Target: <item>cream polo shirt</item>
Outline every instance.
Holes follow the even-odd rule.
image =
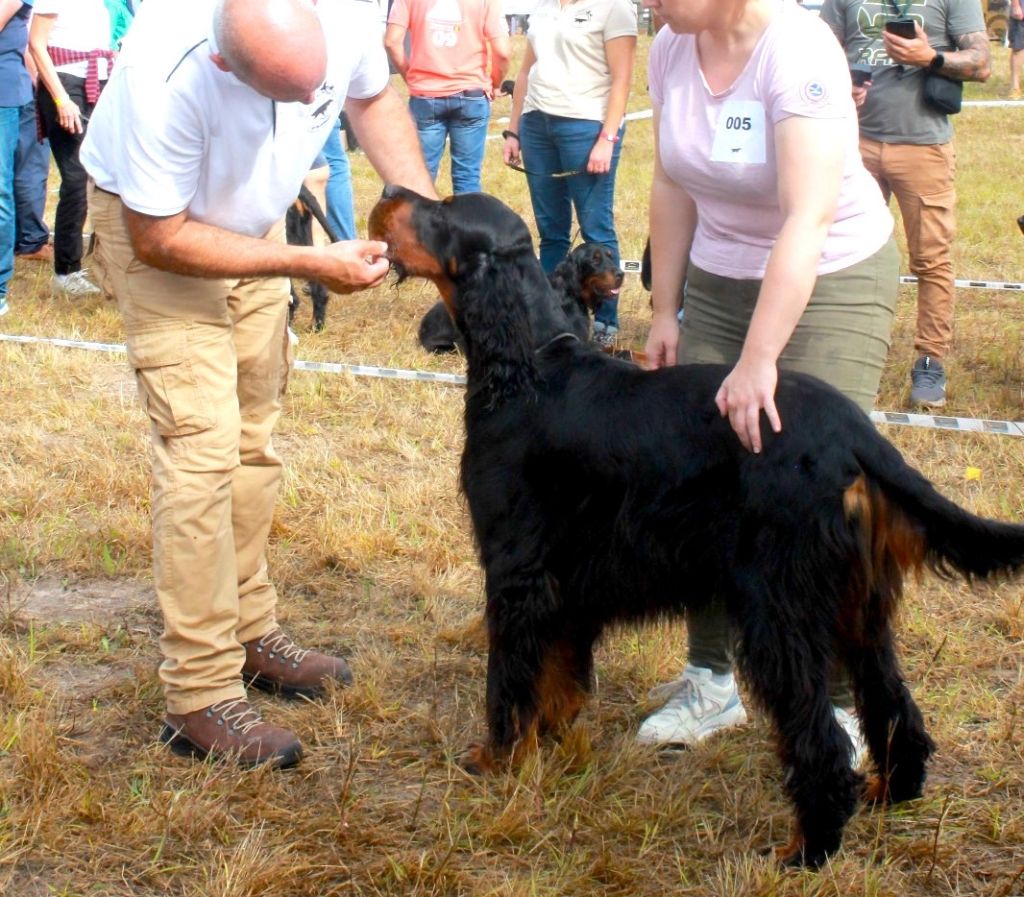
[[[559,0],[542,0],[530,15],[527,38],[537,60],[530,70],[523,112],[537,110],[554,115],[578,119],[604,121],[612,79],[604,47],[606,42],[617,37],[635,36],[637,32],[635,8],[631,0],[575,0],[562,7]]]
[[[261,236],[286,213],[339,114],[346,97],[369,99],[386,88],[389,77],[378,5],[367,0],[320,0],[316,7],[327,36],[328,73],[312,104],[274,102],[216,67],[209,55],[214,51],[211,20],[216,0],[144,0],[128,34],[112,76],[95,109],[79,157],[99,188],[118,194],[129,208],[151,216],[170,216],[187,209],[190,218],[242,234]]]

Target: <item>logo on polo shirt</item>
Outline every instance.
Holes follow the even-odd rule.
[[[309,128],[311,132],[318,130],[337,119],[337,111],[332,111],[335,107],[335,87],[325,81],[317,90],[313,99]]]

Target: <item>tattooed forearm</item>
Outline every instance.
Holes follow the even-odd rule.
[[[958,80],[985,82],[991,74],[991,64],[988,35],[984,32],[973,32],[960,36],[957,40],[957,52],[944,54],[945,61],[940,73]]]

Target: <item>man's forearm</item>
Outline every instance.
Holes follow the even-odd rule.
[[[412,119],[405,104],[394,89],[389,86],[383,92],[368,100],[347,100],[345,109],[354,128],[360,144],[375,169],[385,183],[402,185],[433,199],[437,195],[423,159],[418,136]]]
[[[304,276],[312,274],[313,258],[305,248],[239,234],[213,226],[175,216],[167,219],[153,219],[126,209],[126,217],[134,250],[141,261],[152,267],[188,276],[212,278],[236,278],[278,276]]]
[[[960,37],[957,41],[957,51],[944,55],[944,63],[940,70],[942,74],[962,81],[985,82],[991,74],[991,61],[988,35],[983,32],[974,32]]]

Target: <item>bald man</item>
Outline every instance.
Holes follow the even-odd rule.
[[[344,105],[369,159],[384,180],[434,194],[405,105],[390,87],[377,3],[347,0],[147,0],[141,6],[109,83],[93,115],[80,158],[95,182],[90,207],[96,235],[96,264],[105,290],[116,297],[124,322],[129,359],[151,424],[154,583],[164,619],[161,674],[168,709],[160,738],[177,753],[201,757],[229,755],[246,765],[292,766],[302,757],[295,733],[266,722],[246,699],[246,683],[290,697],[315,697],[352,679],[344,660],[300,647],[277,625],[275,589],[267,573],[266,548],[282,467],[271,440],[288,371],[287,309],[289,276],[317,279],[339,294],[376,286],[388,272],[384,243],[356,239],[319,248],[287,246],[282,219]]]

